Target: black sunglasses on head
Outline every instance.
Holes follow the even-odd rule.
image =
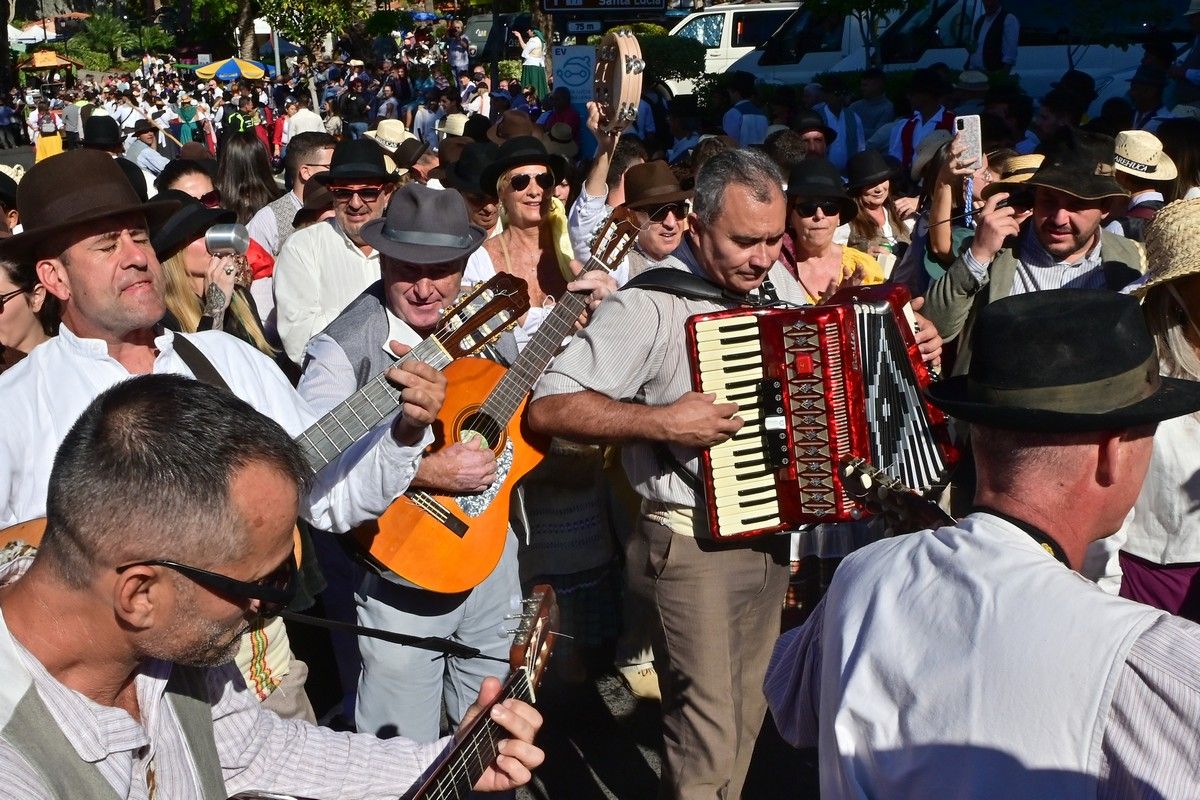
[[[259,614],[264,618],[273,618],[283,612],[295,597],[297,567],[293,553],[280,567],[265,577],[252,582],[241,581],[227,576],[182,563],[164,559],[152,559],[129,563],[114,568],[118,574],[136,566],[160,566],[174,570],[200,585],[219,594],[235,599],[259,601]]]
[[[796,212],[803,218],[813,217],[819,208],[824,216],[831,217],[840,214],[841,206],[837,201],[798,201],[794,207]]]
[[[516,191],[524,191],[530,184],[531,180],[535,180],[538,186],[544,190],[549,190],[555,183],[553,175],[547,171],[533,176],[526,174],[521,174],[511,177],[509,183],[512,188]]]

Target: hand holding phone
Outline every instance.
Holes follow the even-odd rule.
[[[983,153],[980,120],[979,115],[965,115],[956,117],[955,121],[956,137],[962,141],[964,146],[961,157],[963,164],[974,164],[977,169],[981,165]]]

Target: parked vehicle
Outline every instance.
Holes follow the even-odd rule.
[[[724,3],[706,7],[685,17],[670,30],[671,35],[694,39],[707,47],[705,72],[725,72],[733,63],[765,42],[788,17],[800,7],[800,2],[778,2]],[[668,84],[675,94],[687,94],[693,91],[692,81],[673,81]]]

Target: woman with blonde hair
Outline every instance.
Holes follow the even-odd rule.
[[[176,190],[168,190],[158,196],[180,202],[180,208],[152,232],[152,244],[163,268],[167,314],[163,321],[164,327],[184,332],[223,330],[275,359],[277,352],[268,342],[249,291],[250,271],[242,257],[231,255],[209,255],[205,243],[205,233],[214,225],[234,222],[234,213],[217,208],[209,208],[191,196]]]

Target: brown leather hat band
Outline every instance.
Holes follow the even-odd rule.
[[[1095,381],[1064,386],[1025,388],[994,388],[969,380],[967,390],[971,400],[1001,407],[1036,409],[1066,413],[1097,414],[1107,413],[1133,405],[1153,395],[1160,386],[1157,356],[1152,353],[1143,363],[1130,370]]]

